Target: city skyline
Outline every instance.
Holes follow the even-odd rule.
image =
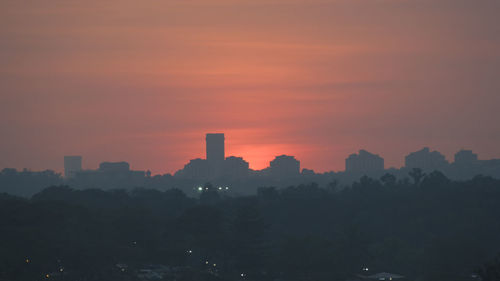
[[[67,158],[79,158],[80,162],[80,169],[87,170],[97,169],[101,163],[110,162],[116,163],[121,162],[131,163],[133,170],[151,171],[154,174],[173,174],[181,169],[189,160],[204,159],[208,159],[208,143],[207,141],[208,135],[222,135],[222,156],[225,160],[229,157],[240,157],[248,162],[250,169],[257,171],[265,169],[270,167],[270,162],[280,156],[292,156],[297,158],[303,163],[299,156],[288,153],[280,153],[272,155],[270,159],[264,159],[258,169],[242,155],[235,154],[227,151],[227,146],[231,141],[225,143],[225,133],[207,133],[204,139],[206,148],[205,151],[201,150],[197,152],[198,157],[187,159],[178,167],[174,167],[172,171],[165,171],[152,169],[147,166],[139,166],[129,159],[121,158],[106,159],[100,158],[88,160],[86,156],[75,153],[71,153],[68,155],[63,155],[65,162]],[[364,153],[368,152],[369,155],[372,151],[364,148],[360,148],[347,154],[340,160],[342,163],[342,167],[338,169],[331,168],[315,169],[309,166],[301,165],[301,169],[305,169],[312,170],[318,173],[331,172],[341,172],[346,171],[346,160],[350,159],[357,152]],[[376,156],[382,157],[382,167],[385,169],[400,169],[405,167],[405,159],[410,155],[422,151],[429,150],[429,146],[424,145],[413,151],[409,151],[400,156],[400,165],[398,166],[383,164],[387,160],[382,153],[376,152]],[[433,153],[438,153],[442,155],[448,163],[452,163],[458,152],[473,152],[476,156],[478,160],[498,159],[494,157],[487,158],[483,157],[474,150],[467,147],[461,147],[458,150],[451,152],[451,155],[447,155],[438,149],[434,149]],[[14,168],[19,170],[26,169],[35,171],[52,170],[65,175],[64,162],[60,162],[60,164],[57,168],[45,167],[35,169],[23,166],[23,167],[6,166],[1,168]]]
[[[425,146],[422,149],[405,154],[403,166],[397,167],[386,167],[384,163],[385,159],[381,156],[370,152],[364,149],[359,149],[359,154],[352,153],[344,158],[345,164],[343,170],[335,170],[319,171],[319,173],[326,172],[364,172],[381,171],[394,169],[413,168],[418,168],[429,171],[436,170],[440,170],[446,165],[453,163],[469,165],[473,162],[480,160],[496,160],[495,158],[487,159],[482,159],[478,158],[478,154],[472,150],[462,149],[456,151],[451,159],[446,158],[441,152],[437,150],[431,151],[429,147]],[[241,164],[237,161],[245,161],[246,168],[256,171],[260,171],[273,168],[273,162],[280,161],[284,158],[290,158],[296,161],[294,155],[287,154],[275,155],[273,159],[268,161],[267,165],[260,169],[253,169],[244,158],[238,155],[225,154],[225,142],[226,138],[224,133],[205,133],[205,158],[198,157],[189,160],[189,163],[185,164],[183,168],[176,169],[175,173],[169,174],[176,174],[191,165],[209,165],[205,168],[209,174],[220,174],[221,170],[230,169]],[[89,167],[82,168],[82,155],[77,156],[73,155],[71,156],[64,156],[64,174],[67,178],[70,173],[74,173],[75,166],[80,170],[93,170]],[[232,160],[238,160],[227,167],[223,166],[225,161],[230,161]],[[303,167],[298,169],[296,173],[300,173],[302,169],[315,171],[309,167]],[[100,159],[99,170],[103,163],[109,163],[110,161]],[[123,163],[130,164],[125,160],[111,161],[113,163]],[[151,169],[142,169],[145,171],[151,173]],[[207,163],[197,163],[197,161],[202,161]],[[300,167],[300,161],[297,161],[298,167]],[[66,167],[70,169],[69,173]]]
[[[357,153],[349,154],[345,159],[345,170],[332,170],[325,172],[315,171],[306,166],[301,165],[301,160],[292,155],[277,155],[262,169],[251,169],[248,162],[242,156],[225,155],[225,147],[226,137],[224,133],[206,133],[205,138],[205,158],[190,159],[182,168],[177,169],[175,173],[156,174],[148,169],[141,170],[126,161],[113,161],[102,159],[97,168],[83,164],[84,158],[80,155],[64,156],[64,174],[50,170],[36,171],[9,169],[0,169],[0,176],[7,184],[4,189],[17,195],[30,196],[40,190],[40,185],[33,184],[34,179],[50,185],[66,184],[79,189],[93,188],[110,189],[122,188],[126,189],[141,188],[179,188],[192,195],[203,190],[202,186],[208,183],[216,184],[217,189],[236,194],[251,194],[257,191],[256,187],[265,186],[287,187],[291,184],[307,184],[312,182],[323,186],[331,184],[338,185],[353,184],[357,181],[366,181],[367,177],[386,183],[391,182],[407,183],[409,178],[436,177],[448,178],[454,180],[467,180],[485,177],[498,178],[500,174],[500,159],[479,159],[477,154],[470,150],[460,150],[455,153],[452,161],[447,160],[443,154],[427,147],[408,153],[404,156],[404,166],[397,168],[385,166],[385,160],[381,155],[362,149]]]
[[[63,164],[59,168],[42,167],[38,169],[34,169],[26,167],[20,167],[6,166],[0,168],[12,168],[20,170],[25,169],[36,171],[52,170],[62,174],[66,174],[64,167],[67,157],[71,160],[75,158],[79,158],[80,169],[85,170],[90,170],[98,168],[102,163],[109,162],[115,163],[122,162],[131,163],[133,170],[151,171],[154,174],[173,174],[178,171],[190,160],[202,159],[207,160],[209,148],[208,143],[208,135],[215,136],[222,135],[222,148],[215,148],[220,149],[224,160],[230,157],[240,157],[248,162],[249,169],[257,171],[269,168],[271,162],[280,156],[290,156],[295,157],[302,162],[301,158],[289,153],[279,153],[264,161],[258,168],[252,167],[252,163],[247,160],[244,156],[236,154],[230,152],[226,153],[228,144],[230,147],[231,141],[225,143],[225,133],[207,133],[204,146],[206,147],[205,151],[197,151],[197,155],[203,155],[185,160],[181,166],[172,169],[174,171],[159,172],[146,166],[142,167],[138,166],[128,159],[123,158],[105,159],[101,158],[88,161],[86,156],[75,153],[67,155],[63,155],[64,159]],[[359,148],[358,150],[350,152],[341,159],[343,166],[339,169],[327,168],[318,170],[308,166],[301,165],[301,169],[305,169],[312,170],[318,173],[331,172],[342,172],[347,171],[347,165],[346,161],[358,152],[371,154],[373,151],[363,148]],[[414,151],[409,151],[405,154],[401,156],[400,166],[383,165],[386,159],[382,153],[375,152],[377,157],[381,156],[382,162],[382,166],[385,170],[392,169],[400,169],[406,167],[409,155],[424,151],[429,151],[429,147],[425,145]],[[476,154],[477,160],[481,160],[498,159],[494,157],[488,158],[481,157],[475,150],[462,147],[451,153],[451,156],[445,155],[439,149],[435,149],[432,153],[437,153],[441,155],[447,163],[453,163],[458,152],[468,152]]]

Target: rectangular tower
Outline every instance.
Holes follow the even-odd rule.
[[[64,176],[65,178],[69,178],[74,177],[76,173],[81,171],[82,169],[82,157],[80,156],[64,156]]]
[[[206,158],[209,163],[221,163],[223,162],[225,158],[224,143],[224,134],[222,133],[210,133],[206,134]]]

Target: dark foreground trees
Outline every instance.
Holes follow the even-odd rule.
[[[489,261],[479,268],[476,272],[480,278],[484,281],[499,281],[500,279],[500,254],[499,254],[491,261]]]
[[[453,182],[437,172],[424,175],[414,171],[414,180],[399,181],[387,174],[380,181],[364,177],[348,188],[321,188],[314,184],[295,186],[280,190],[272,187],[260,188],[256,196],[230,198],[209,188],[199,199],[189,198],[178,190],[159,191],[139,189],[132,191],[75,190],[62,186],[47,188],[29,200],[5,195],[0,195],[0,280],[131,280],[136,280],[141,269],[163,265],[176,268],[170,279],[192,280],[346,280],[364,268],[370,268],[370,272],[385,271],[399,273],[412,279],[427,280],[468,280],[479,266],[491,260],[500,249],[500,181],[485,177],[477,177],[467,182]],[[482,280],[498,280],[498,262],[487,264],[481,271]]]

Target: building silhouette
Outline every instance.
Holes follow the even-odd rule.
[[[464,165],[468,165],[475,164],[478,160],[478,155],[472,152],[472,150],[459,150],[454,156],[454,162],[455,164]]]
[[[69,179],[70,178],[74,177],[76,174],[82,170],[82,156],[64,156],[64,177]]]
[[[454,162],[450,164],[450,168],[447,175],[452,177],[452,178],[464,180],[464,179],[471,178],[476,175],[480,174],[484,174],[486,171],[483,166],[484,162],[479,160],[477,155],[470,150],[461,150],[454,154]]]
[[[246,179],[249,175],[249,163],[241,157],[230,156],[225,159],[225,137],[223,133],[206,133],[206,159],[199,158],[190,160],[190,162],[185,165],[183,169],[179,170],[175,173],[176,177],[180,178],[198,180],[229,180],[227,179],[233,180]]]
[[[98,169],[94,170],[84,170],[77,172],[71,180],[71,185],[80,188],[100,188],[104,189],[123,188],[130,188],[142,186],[144,185],[146,177],[146,171],[141,171],[131,170],[128,162],[101,162]]]
[[[293,156],[282,155],[274,157],[276,158],[270,162],[269,172],[272,177],[277,178],[281,178],[292,177],[296,176],[300,174],[300,162]]]
[[[206,136],[206,158],[209,163],[220,163],[224,161],[225,157],[225,145],[224,140],[225,142],[224,134],[222,133],[207,133]]]
[[[103,162],[99,164],[99,171],[107,173],[115,173],[126,172],[130,171],[130,167],[129,163],[125,162]]]
[[[427,171],[441,170],[446,169],[449,164],[444,155],[437,151],[430,151],[428,147],[424,147],[423,149],[409,154],[405,157],[405,167],[410,169],[417,168]]]
[[[184,178],[197,179],[207,179],[209,176],[209,171],[208,164],[206,159],[197,158],[195,159],[190,160],[190,162],[183,166],[185,167],[175,173],[176,176]]]
[[[363,173],[367,173],[384,170],[384,159],[377,154],[373,154],[365,150],[361,149],[358,154],[351,154],[345,161],[345,168],[346,172]]]
[[[223,176],[227,178],[238,179],[243,179],[248,177],[249,173],[249,163],[246,161],[241,157],[230,156],[225,159],[223,167]]]
[[[225,158],[225,139],[223,133],[206,133],[206,159],[208,166],[208,178],[214,179],[220,177],[223,172],[223,166]]]

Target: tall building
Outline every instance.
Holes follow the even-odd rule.
[[[99,168],[95,170],[86,170],[81,172],[76,175],[74,182],[72,182],[72,186],[79,188],[89,188],[112,189],[120,188],[121,189],[134,188],[139,186],[143,187],[147,183],[146,172],[142,171],[131,170],[128,162],[103,162],[99,164]]]
[[[463,150],[458,151],[454,156],[454,162],[450,165],[451,169],[449,171],[448,175],[455,179],[464,180],[469,179],[479,174],[487,174],[484,164],[486,162],[478,160],[478,155],[472,152],[472,150]]]
[[[241,157],[230,156],[225,159],[223,169],[223,175],[226,177],[240,179],[245,178],[248,176],[249,172],[249,163],[246,161]]]
[[[278,178],[282,178],[299,175],[300,171],[300,161],[296,160],[294,156],[280,155],[282,156],[276,156],[270,163],[269,171],[271,176]]]
[[[477,154],[473,153],[472,150],[459,150],[454,156],[454,163],[463,165],[472,164],[477,162],[478,158]]]
[[[345,168],[346,172],[356,172],[367,173],[376,171],[380,171],[384,170],[384,159],[377,154],[373,154],[367,151],[362,149],[363,150],[359,150],[359,154],[351,154],[345,161]]]
[[[428,147],[426,147],[421,150],[411,153],[405,157],[405,168],[419,168],[425,171],[442,170],[448,166],[448,161],[446,160],[444,155],[437,151],[430,151]]]
[[[75,176],[76,174],[82,170],[82,156],[64,156],[64,177],[67,178],[71,178]]]
[[[176,172],[175,175],[183,178],[200,179],[207,179],[209,176],[209,171],[207,161],[206,159],[195,158],[197,159],[192,159],[189,163],[184,166],[184,168]]]
[[[230,156],[225,159],[225,137],[223,133],[208,133],[206,136],[206,159],[193,159],[180,170],[175,173],[176,177],[201,180],[242,179],[249,176],[249,163],[247,162],[241,157]]]
[[[224,134],[222,133],[210,133],[206,134],[206,158],[209,163],[221,163],[223,162],[225,158],[224,143]]]

